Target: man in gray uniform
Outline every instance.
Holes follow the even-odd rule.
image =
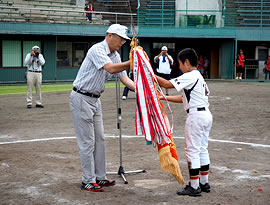
[[[77,142],[80,152],[80,156],[83,174],[81,188],[90,191],[103,191],[103,186],[111,186],[115,185],[115,181],[108,180],[106,177],[106,169],[104,129],[103,125],[102,112],[100,97],[101,93],[104,92],[105,84],[106,80],[115,74],[120,78],[121,82],[134,91],[134,83],[128,77],[125,70],[130,67],[130,61],[122,62],[119,53],[117,52],[126,41],[126,39],[130,40],[127,34],[128,28],[119,24],[113,24],[108,28],[105,40],[92,46],[89,50],[80,68],[76,78],[73,84],[73,90],[70,96],[70,108],[77,138]]]

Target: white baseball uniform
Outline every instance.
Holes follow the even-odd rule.
[[[209,109],[208,97],[210,92],[204,79],[198,70],[192,70],[191,72],[187,72],[180,76],[169,81],[174,85],[178,92],[182,91],[182,96],[184,107],[184,109],[188,112],[185,127],[185,138],[186,146],[185,150],[188,162],[192,163],[190,169],[197,169],[202,166],[210,164],[210,160],[208,150],[208,138],[209,134],[212,124],[212,115]]]

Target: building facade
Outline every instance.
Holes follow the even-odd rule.
[[[24,59],[27,53],[31,52],[32,46],[37,45],[41,47],[41,53],[45,56],[46,63],[43,69],[43,81],[49,82],[62,81],[73,81],[80,66],[89,48],[95,43],[103,40],[108,26],[113,23],[120,23],[129,27],[130,35],[132,37],[134,28],[140,43],[150,58],[153,68],[157,66],[153,60],[154,56],[160,52],[160,48],[165,45],[169,48],[169,52],[174,58],[176,62],[172,70],[172,76],[180,75],[176,59],[178,52],[182,49],[188,47],[194,48],[199,55],[205,56],[210,60],[209,79],[235,79],[236,59],[239,49],[243,49],[246,59],[246,66],[245,79],[259,80],[263,79],[263,71],[264,62],[270,51],[270,2],[259,0],[240,0],[236,1],[226,0],[147,0],[121,1],[121,5],[118,1],[100,0],[93,1],[95,10],[92,14],[92,22],[87,21],[83,7],[71,1],[60,1],[40,0],[36,1],[30,0],[20,0],[6,1],[2,0],[0,6],[0,83],[25,83],[24,74],[26,70]],[[120,51],[123,60],[127,60],[129,56],[129,46],[127,42]]]

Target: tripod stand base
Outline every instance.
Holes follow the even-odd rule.
[[[128,184],[128,181],[126,179],[124,174],[139,173],[143,173],[147,171],[143,170],[139,170],[131,171],[127,171],[125,172],[123,167],[121,166],[120,165],[118,172],[107,172],[107,174],[117,174],[121,176],[124,181],[125,184]]]

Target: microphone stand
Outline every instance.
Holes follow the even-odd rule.
[[[119,130],[119,136],[120,154],[120,165],[118,171],[119,172],[107,172],[107,174],[117,174],[121,176],[124,181],[125,184],[128,184],[128,182],[125,177],[125,174],[136,173],[140,173],[147,172],[144,170],[139,170],[129,171],[125,171],[123,166],[122,163],[122,138],[121,121],[121,115],[120,98],[120,81],[118,77],[116,77],[116,97],[117,115],[117,127]]]

